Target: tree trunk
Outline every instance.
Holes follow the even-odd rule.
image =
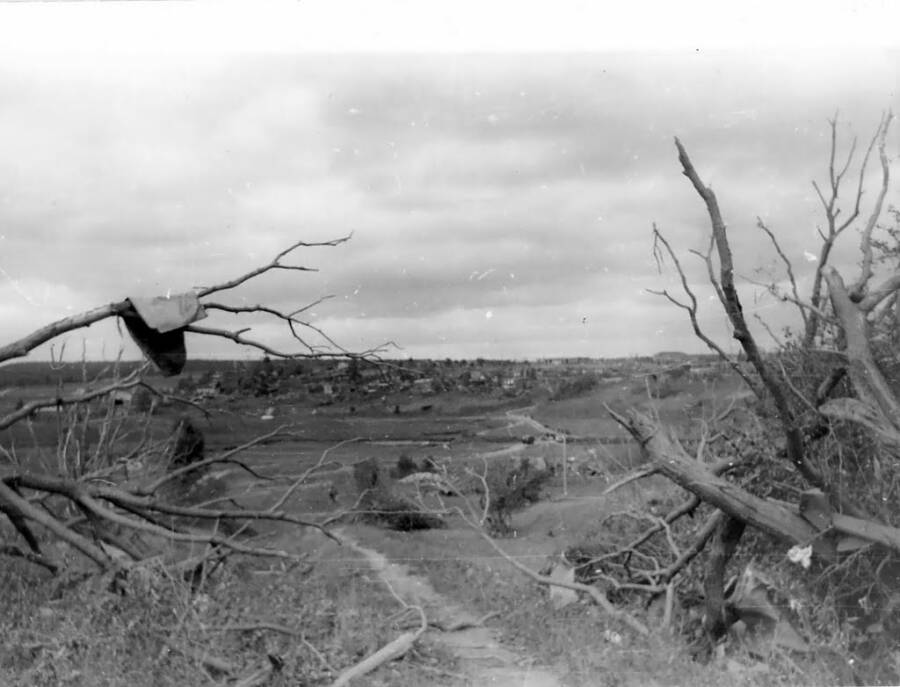
[[[704,627],[710,650],[725,633],[733,620],[727,617],[724,597],[725,575],[727,564],[734,553],[745,528],[744,522],[720,512],[721,520],[717,528],[710,552],[709,568],[705,582],[706,612]]]
[[[836,560],[840,535],[882,545],[895,551],[900,551],[900,529],[869,520],[836,513],[831,514],[828,524],[823,525],[805,517],[798,506],[774,500],[757,497],[741,487],[715,475],[707,466],[688,455],[666,427],[636,410],[630,410],[626,416],[612,414],[637,440],[656,471],[732,517],[791,544],[812,545],[816,554],[830,561]]]

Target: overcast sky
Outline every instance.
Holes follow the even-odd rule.
[[[309,317],[345,347],[358,350],[395,340],[401,357],[480,357],[620,356],[676,349],[700,350],[682,313],[646,290],[676,287],[671,270],[659,274],[651,252],[654,221],[682,255],[701,300],[706,327],[730,349],[728,331],[688,250],[704,248],[709,229],[703,205],[681,173],[672,139],[679,135],[704,180],[716,189],[731,233],[740,275],[754,280],[782,279],[774,254],[755,226],[757,214],[772,226],[803,281],[815,266],[804,253],[817,251],[816,225],[823,220],[810,181],[826,179],[829,118],[838,110],[845,145],[854,133],[867,140],[885,109],[899,110],[900,54],[884,39],[835,45],[754,45],[754,37],[733,43],[648,43],[640,15],[623,24],[635,38],[606,23],[593,45],[580,16],[553,15],[548,33],[540,33],[540,14],[522,13],[538,33],[494,46],[504,28],[468,34],[458,15],[443,28],[440,13],[405,33],[397,29],[398,14],[322,14],[322,3],[296,3],[267,23],[264,13],[203,14],[187,3],[64,5],[0,6],[0,316],[7,341],[56,319],[126,296],[176,293],[231,278],[256,266],[296,240],[319,241],[354,233],[351,241],[337,248],[307,249],[296,260],[320,272],[270,275],[219,299],[291,309],[329,294],[335,297],[313,309]],[[66,357],[111,357],[125,342],[112,322],[68,335]],[[791,316],[745,281],[746,308],[781,328]],[[238,357],[258,354],[195,336],[188,344],[190,356]],[[280,327],[254,323],[253,335],[280,348],[291,344]],[[837,253],[839,265],[853,274],[855,234]],[[896,126],[888,150],[894,160],[900,150]],[[235,319],[210,318],[210,326],[236,324]],[[216,16],[235,24],[219,32]]]

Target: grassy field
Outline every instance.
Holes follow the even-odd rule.
[[[682,426],[688,417],[724,407],[739,388],[732,380],[714,386],[695,384],[655,400],[636,384],[601,386],[585,396],[561,400],[469,399],[457,393],[421,399],[407,396],[352,404],[321,406],[296,400],[236,399],[214,405],[207,416],[191,411],[211,453],[235,447],[282,426],[287,434],[253,446],[238,456],[256,475],[230,463],[217,472],[221,486],[243,505],[260,508],[272,503],[292,479],[329,451],[328,462],[285,506],[294,511],[322,518],[357,499],[351,465],[372,457],[387,475],[402,454],[418,462],[430,457],[459,471],[511,453],[559,465],[563,455],[573,459],[565,494],[559,472],[550,480],[542,500],[513,516],[513,536],[500,541],[505,552],[537,571],[567,546],[613,535],[602,521],[607,514],[679,501],[684,493],[663,479],[642,480],[602,497],[608,482],[640,463],[640,454],[606,413],[606,404],[618,408],[649,403],[663,417]],[[62,595],[56,583],[21,565],[7,565],[0,580],[3,651],[0,660],[0,685],[184,685],[210,681],[195,656],[165,648],[165,637],[177,637],[179,645],[212,652],[248,670],[265,654],[277,656],[283,667],[270,684],[327,684],[339,670],[361,659],[401,631],[398,601],[356,553],[307,531],[262,530],[268,539],[306,554],[306,564],[287,571],[256,561],[242,560],[220,572],[199,595],[152,567],[139,593],[122,596],[108,592],[108,580],[88,580]],[[479,614],[498,613],[490,621],[508,646],[555,671],[566,685],[613,685],[824,684],[835,680],[822,661],[773,654],[762,660],[734,654],[705,666],[692,660],[687,638],[678,632],[689,621],[686,613],[677,618],[673,629],[638,638],[590,604],[580,603],[558,610],[548,602],[546,593],[513,568],[458,516],[448,515],[443,529],[406,533],[355,523],[343,523],[355,539],[428,579],[438,594]],[[459,684],[457,657],[427,636],[412,653],[365,678],[370,685]],[[40,418],[0,438],[52,458],[57,446],[56,421]],[[521,442],[535,431],[509,418],[508,411],[530,414],[541,423],[574,436],[573,442]],[[164,439],[179,412],[166,408],[150,420],[150,433]],[[293,636],[261,629],[228,629],[260,618],[302,632]],[[629,610],[651,627],[659,627],[659,609],[635,605]],[[461,496],[444,498],[442,508],[466,507]],[[275,419],[261,419],[270,406]]]
[[[341,671],[382,646],[386,634],[400,633],[397,601],[361,558],[317,535],[299,535],[293,531],[277,541],[308,553],[309,562],[291,569],[245,560],[222,570],[197,592],[159,567],[147,566],[142,575],[129,579],[126,593],[113,592],[108,578],[91,578],[60,594],[56,583],[35,577],[34,571],[7,564],[2,571],[0,602],[0,684],[19,687],[68,685],[90,687],[108,686],[167,687],[215,683],[215,672],[201,666],[201,655],[213,656],[233,666],[239,674],[252,673],[268,655],[277,658],[280,668],[266,684],[274,686],[327,684]],[[376,687],[449,684],[456,659],[426,637],[404,660],[393,663],[367,682]]]

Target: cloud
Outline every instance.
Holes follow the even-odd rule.
[[[828,118],[841,106],[841,139],[848,142],[850,121],[863,138],[881,110],[896,100],[896,65],[882,54],[833,58],[783,54],[654,54],[648,53],[577,55],[181,55],[131,54],[118,61],[89,55],[10,60],[0,67],[0,246],[8,320],[21,332],[68,313],[129,295],[149,295],[218,282],[257,267],[298,239],[322,240],[354,233],[353,241],[338,248],[301,250],[295,260],[321,272],[269,274],[220,300],[295,308],[328,293],[336,297],[316,308],[315,319],[346,345],[367,348],[392,338],[418,354],[499,355],[608,355],[697,345],[680,312],[641,292],[677,284],[670,270],[660,275],[651,252],[650,228],[655,221],[679,252],[691,281],[702,291],[706,268],[686,251],[705,248],[709,222],[702,203],[680,171],[671,137],[680,135],[704,180],[714,186],[727,221],[740,275],[784,278],[776,254],[755,225],[758,215],[770,224],[803,281],[816,269],[803,254],[817,251],[816,223],[823,220],[810,178],[822,179],[827,160]],[[855,237],[848,233],[836,254],[838,265],[853,266]],[[199,340],[195,353],[221,354],[229,348]],[[286,345],[277,329],[261,330]]]

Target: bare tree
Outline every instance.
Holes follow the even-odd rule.
[[[155,554],[162,545],[177,543],[206,545],[206,554],[182,561],[179,566],[188,571],[207,558],[235,553],[293,559],[295,554],[250,543],[242,535],[252,521],[280,522],[319,529],[327,536],[332,536],[323,525],[298,516],[282,508],[287,500],[310,475],[323,467],[325,457],[286,486],[282,495],[266,508],[252,510],[233,505],[223,506],[224,500],[196,505],[170,499],[168,488],[186,474],[214,464],[232,463],[258,477],[263,477],[237,458],[241,452],[261,442],[291,434],[285,425],[238,447],[183,465],[166,465],[165,446],[152,442],[144,423],[142,436],[123,441],[122,420],[110,412],[98,416],[93,404],[125,391],[141,388],[163,400],[189,403],[154,386],[146,376],[151,364],[145,363],[126,375],[116,374],[102,383],[88,384],[79,391],[33,400],[0,417],[0,430],[22,423],[42,408],[54,407],[69,414],[61,428],[57,465],[41,471],[11,448],[3,451],[11,465],[0,481],[0,512],[10,521],[20,540],[0,542],[0,553],[24,558],[55,573],[64,565],[46,549],[38,532],[49,534],[51,541],[64,542],[103,570],[124,570]],[[0,363],[26,356],[37,347],[61,335],[109,318],[120,318],[147,355],[167,374],[178,373],[185,360],[185,335],[223,338],[279,358],[343,358],[377,360],[382,348],[354,353],[343,349],[303,316],[316,302],[289,312],[265,305],[235,305],[211,299],[272,271],[310,272],[312,268],[286,262],[298,249],[340,246],[350,237],[317,243],[296,242],[267,263],[233,279],[149,304],[139,304],[137,299],[126,299],[54,322],[0,348]],[[284,323],[297,345],[296,350],[278,350],[247,335],[250,328],[221,329],[202,327],[193,323],[207,311],[262,315]],[[78,420],[98,426],[101,438],[90,452],[79,442],[77,460],[66,447]],[[161,326],[148,313],[159,319],[181,318]],[[128,466],[143,464],[136,477]]]
[[[759,218],[756,226],[771,243],[785,271],[786,289],[768,283],[767,290],[781,301],[795,305],[801,325],[798,335],[770,351],[764,350],[750,330],[736,279],[737,268],[717,195],[703,181],[684,144],[676,138],[675,145],[682,172],[704,204],[711,224],[709,249],[698,256],[747,362],[737,361],[699,327],[697,300],[678,255],[657,226],[652,227],[656,256],[675,267],[684,297],[665,291],[656,292],[686,312],[697,336],[744,380],[757,399],[768,439],[756,448],[739,482],[721,475],[723,462],[715,459],[727,441],[701,442],[697,455],[690,455],[673,432],[656,418],[637,410],[612,415],[637,439],[650,462],[640,475],[659,472],[692,493],[691,498],[664,518],[667,523],[703,503],[713,506],[726,518],[716,527],[702,528],[716,544],[716,564],[709,567],[707,585],[707,629],[713,637],[724,631],[720,621],[725,563],[736,550],[745,525],[787,544],[812,547],[814,558],[828,571],[842,566],[848,555],[868,555],[877,561],[894,560],[900,553],[900,516],[883,503],[896,501],[900,479],[900,402],[897,397],[898,381],[884,372],[895,367],[896,352],[877,344],[876,330],[885,322],[893,323],[900,291],[900,274],[896,266],[896,230],[881,239],[877,234],[890,182],[890,167],[886,149],[892,114],[883,115],[859,163],[849,207],[841,207],[841,193],[856,160],[856,140],[841,154],[837,118],[829,120],[831,136],[827,184],[812,183],[826,215],[815,269],[805,298],[795,269],[773,230]],[[831,263],[837,240],[854,228],[859,236],[859,272],[850,278]],[[880,182],[870,203],[864,203],[871,159],[879,162]],[[898,590],[883,588],[878,591],[885,600]],[[882,583],[872,578],[872,588]]]

